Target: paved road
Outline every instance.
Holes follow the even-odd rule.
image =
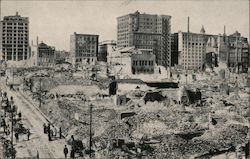
[[[8,96],[8,97],[13,96],[15,103],[18,107],[18,110],[21,110],[23,119],[22,121],[24,125],[24,127],[28,128],[31,130],[31,134],[29,142],[27,139],[27,135],[20,135],[18,144],[14,140],[15,147],[17,151],[17,158],[22,158],[33,157],[37,156],[37,153],[39,153],[39,157],[42,158],[62,158],[64,157],[63,152],[65,141],[64,139],[59,139],[52,141],[49,142],[48,139],[47,135],[43,133],[43,123],[47,123],[45,117],[41,115],[41,113],[37,110],[35,105],[20,94],[20,92],[14,91],[10,91],[4,84],[3,80],[0,81],[1,85],[1,89],[7,92]]]

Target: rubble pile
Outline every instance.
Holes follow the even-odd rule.
[[[247,136],[248,128],[234,125],[232,125],[228,127],[230,128],[225,128],[222,130],[218,130],[214,132],[208,131],[203,135],[199,137],[196,137],[191,140],[186,140],[179,136],[180,135],[173,134],[157,137],[154,138],[162,141],[161,142],[159,146],[155,149],[157,156],[165,158],[189,158],[192,156],[197,156],[209,153],[210,152],[214,152],[230,148],[247,141]]]
[[[93,103],[92,118],[93,147],[96,155],[100,158],[133,158],[144,156],[141,158],[148,158],[157,156],[159,158],[190,158],[194,156],[211,155],[215,152],[230,149],[249,140],[248,134],[249,132],[249,94],[242,91],[242,87],[239,88],[238,97],[234,91],[235,85],[231,83],[226,84],[215,78],[210,80],[195,81],[187,86],[193,89],[198,88],[202,91],[202,99],[197,103],[185,105],[176,100],[178,98],[174,92],[178,91],[174,89],[168,90],[163,90],[161,94],[153,92],[142,91],[138,89],[130,92],[125,96],[131,99],[124,105],[114,106],[113,97],[106,96],[106,100],[103,95],[106,93],[103,89],[107,89],[110,80],[104,79],[99,79],[95,81],[64,74],[59,74],[54,76],[52,82],[47,85],[55,85],[65,94],[60,94],[58,99],[46,99],[47,103],[40,108],[51,120],[54,125],[61,127],[65,136],[69,137],[73,134],[75,138],[82,140],[86,146],[88,145],[90,128],[90,116],[89,105]],[[117,146],[112,145],[113,140],[122,140],[121,145]],[[76,92],[71,92],[70,86]],[[122,114],[133,114],[126,116],[122,116]],[[95,84],[90,88],[89,84]],[[81,91],[80,87],[85,88]],[[75,115],[77,113],[78,120]]]

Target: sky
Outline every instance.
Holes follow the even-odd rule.
[[[245,37],[250,38],[249,31],[249,0],[206,0],[202,1],[194,0],[116,0],[1,0],[0,16],[2,21],[4,16],[15,15],[17,11],[22,17],[29,17],[30,25],[30,40],[35,41],[37,36],[39,36],[39,41],[43,41],[49,45],[55,46],[57,50],[65,50],[69,51],[70,45],[70,35],[74,33],[97,34],[99,35],[99,41],[108,40],[116,40],[117,24],[116,18],[129,13],[133,13],[138,10],[141,13],[171,15],[171,32],[187,31],[187,17],[190,16],[190,31],[199,33],[203,24],[207,34],[216,34],[223,33],[223,27],[226,26],[226,34],[232,34],[237,30]]]

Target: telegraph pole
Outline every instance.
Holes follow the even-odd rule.
[[[14,112],[13,108],[15,107],[11,106],[11,146],[13,149],[13,110]]]
[[[41,107],[41,99],[42,101],[41,96],[42,96],[41,93],[41,77],[39,80],[39,86],[40,84],[39,91],[39,107]]]
[[[91,103],[90,108],[90,129],[89,134],[90,132],[89,137],[90,137],[89,142],[89,151],[90,149],[89,156],[91,159],[92,155],[92,110],[93,106]]]

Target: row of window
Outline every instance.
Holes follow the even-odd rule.
[[[135,43],[138,44],[142,44],[153,45],[155,43],[152,41],[146,41],[140,40],[136,40]]]
[[[154,73],[154,69],[146,69],[142,68],[141,70],[141,68],[137,69],[136,68],[132,68],[132,72],[133,74],[144,73],[150,73],[148,74]]]
[[[76,58],[76,62],[81,62],[86,60],[88,63],[91,62],[95,61],[94,60],[93,58]]]
[[[199,58],[203,58],[200,56],[181,56],[185,59],[186,58],[197,58],[195,59]]]
[[[123,33],[128,33],[130,31],[127,29],[121,29],[117,31],[119,35],[120,34],[121,35]]]
[[[23,55],[25,56],[18,54],[18,56],[16,56],[15,53],[12,59],[12,55],[8,54],[7,54],[6,58],[7,56],[7,60],[14,60],[14,61],[18,60],[18,61],[22,60],[27,59],[27,54]],[[3,55],[3,59],[5,59],[5,55]]]
[[[1,43],[6,44],[14,44],[12,45],[19,44],[24,44],[21,46],[26,45],[29,43],[26,41],[24,42],[20,41],[16,40],[18,41],[4,41]]]
[[[25,33],[23,34],[19,34],[13,33],[15,34],[4,34],[2,35],[6,37],[5,35],[7,35],[7,37],[13,37],[13,36],[26,37],[29,35]]]
[[[86,37],[78,36],[77,41],[83,41],[83,40],[88,42],[91,41],[92,42],[96,42],[97,40],[97,38],[95,37]]]
[[[13,43],[11,42],[16,43],[28,43],[28,39],[27,38],[23,38],[21,37],[19,38],[12,38],[14,39],[8,38],[10,39],[5,38],[3,39],[3,43]]]
[[[85,53],[76,53],[76,56],[83,57],[91,57],[95,55],[95,52],[88,53],[84,52]]]
[[[133,62],[133,66],[153,66],[154,64],[154,62],[153,61],[141,60],[134,60]]]
[[[44,62],[49,63],[55,62],[54,61],[54,59],[49,58],[45,57],[41,57],[37,60],[40,62],[46,63]]]
[[[128,44],[128,41],[119,41],[118,44]]]
[[[193,60],[195,59],[190,60],[189,58],[189,60],[185,59],[186,60],[182,60],[185,64],[185,62],[189,62],[200,63],[202,60],[201,59],[197,60],[199,59]]]
[[[129,33],[125,32],[127,33],[122,33],[118,34],[118,38],[121,37],[128,37]]]
[[[5,25],[9,26],[16,25],[23,25],[27,26],[29,24],[27,23],[9,23],[3,22],[3,25],[7,26]]]
[[[95,52],[96,50],[96,48],[94,47],[77,47],[76,50],[76,52]]]
[[[198,45],[202,46],[203,45],[204,47],[205,43],[197,43],[191,42],[187,43],[186,41],[182,43],[184,44],[182,45],[187,46],[187,45],[189,46],[193,45],[191,46]]]
[[[8,40],[15,39],[13,40],[18,39],[26,39],[28,38],[24,36],[20,36],[16,37],[18,36],[12,37],[14,36],[7,36],[9,37],[5,36],[4,35],[3,40]]]
[[[14,36],[13,34],[5,34],[4,33],[2,34],[4,38],[8,38],[9,37],[9,38],[12,38],[12,37],[21,37],[22,38],[23,37],[23,38],[28,38],[28,34],[25,33],[24,34],[15,34]],[[17,36],[16,36],[17,35]]]
[[[26,30],[7,30],[7,31],[3,31],[3,35],[6,35],[5,33],[7,32],[7,36],[8,34],[12,35],[14,32],[14,34],[18,32],[18,34],[26,34],[29,32]]]
[[[28,30],[28,27],[18,27],[15,26],[11,27],[3,27],[3,31],[4,31],[15,30],[13,29],[18,30]]]
[[[186,54],[186,51],[188,51],[191,52],[189,51],[194,52],[201,52],[206,50],[204,49],[189,49],[183,48],[183,50]]]

